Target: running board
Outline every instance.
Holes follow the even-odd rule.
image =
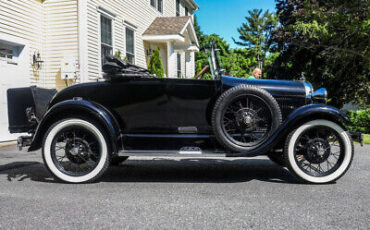
[[[118,153],[118,156],[138,156],[153,157],[157,156],[166,157],[226,157],[226,153],[224,152],[207,151],[203,151],[199,149],[184,149],[180,150],[123,150]]]

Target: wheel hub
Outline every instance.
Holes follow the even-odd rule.
[[[247,108],[243,108],[237,112],[236,117],[239,125],[246,129],[246,131],[254,130],[256,127],[257,122],[256,117],[257,119],[257,114],[254,110]]]
[[[76,137],[77,138],[71,139],[69,139],[66,144],[66,148],[65,149],[67,158],[74,163],[78,164],[82,164],[86,162],[89,158],[89,145],[84,139]]]
[[[309,162],[317,164],[320,164],[326,161],[330,154],[330,144],[324,139],[320,138],[316,138],[311,140],[307,143],[307,146],[306,157]]]

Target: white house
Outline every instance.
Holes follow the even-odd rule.
[[[193,24],[193,13],[199,8],[193,0],[0,0],[0,141],[15,139],[7,132],[7,111],[6,92],[8,88],[36,85],[41,87],[62,89],[66,83],[61,77],[66,75],[73,78],[69,83],[94,81],[101,77],[104,54],[109,53],[114,54],[118,51],[131,62],[143,67],[147,66],[151,52],[159,47],[166,77],[183,77],[190,78],[195,76],[194,52],[198,51],[199,47]]]

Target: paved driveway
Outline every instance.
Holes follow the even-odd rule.
[[[133,158],[120,166],[111,168],[98,184],[75,185],[56,183],[43,166],[40,153],[18,153],[14,146],[0,148],[0,229],[123,229],[304,229],[370,229],[370,147],[361,148],[356,146],[356,155],[351,169],[347,175],[334,184],[320,186],[297,184],[287,171],[275,165],[265,158],[247,159],[219,159]]]

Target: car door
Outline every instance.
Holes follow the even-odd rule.
[[[168,98],[168,102],[166,108],[166,117],[171,133],[186,133],[207,134],[211,132],[210,116],[211,116],[213,105],[218,95],[221,82],[217,80],[205,80],[183,79],[166,79],[166,94]]]
[[[133,134],[164,133],[167,133],[166,128],[167,122],[165,118],[166,116],[166,107],[168,100],[168,98],[165,91],[166,83],[164,79],[152,78],[136,78],[138,79],[126,80],[110,84],[106,89],[105,95],[110,95],[110,99],[106,100],[110,107],[119,115],[123,122],[124,133]]]

